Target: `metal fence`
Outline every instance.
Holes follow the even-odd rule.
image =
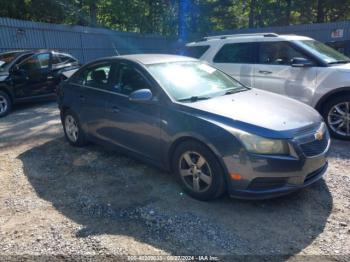
[[[0,52],[22,49],[52,49],[67,52],[79,59],[83,63],[87,62],[100,57],[122,54],[149,53],[173,53],[176,44],[175,40],[156,35],[147,35],[135,33],[128,33],[115,31],[101,28],[97,28],[41,23],[5,18],[0,18]]]

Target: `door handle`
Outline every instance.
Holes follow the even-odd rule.
[[[47,76],[47,80],[51,80],[55,77],[52,76]]]
[[[82,95],[79,96],[80,101],[85,101],[85,97]]]
[[[271,71],[259,70],[259,73],[262,74],[266,75],[271,74],[273,73]]]
[[[113,113],[119,113],[120,111],[120,109],[116,106],[112,106],[111,111]]]

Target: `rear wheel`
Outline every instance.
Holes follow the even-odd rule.
[[[5,92],[1,91],[0,92],[0,117],[6,116],[11,110],[12,108],[12,102],[10,98]]]
[[[64,113],[63,122],[65,136],[69,143],[74,146],[83,146],[87,144],[86,136],[85,135],[81,127],[77,116],[72,111],[68,110],[68,111]]]
[[[184,191],[193,197],[199,200],[211,200],[219,197],[225,192],[225,182],[223,169],[213,153],[208,148],[202,144],[194,141],[190,141],[180,144],[175,151],[173,157],[173,170],[175,171],[178,180]]]
[[[340,96],[333,99],[326,103],[323,109],[323,116],[326,121],[330,131],[331,135],[335,138],[346,140],[350,140],[350,95],[346,95],[344,96]]]

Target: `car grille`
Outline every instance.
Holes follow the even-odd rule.
[[[323,153],[324,153],[328,146],[329,140],[329,136],[328,132],[325,132],[325,134],[321,140],[316,140],[316,139],[310,142],[302,144],[300,144],[300,147],[303,152],[307,157],[311,157],[319,155]]]

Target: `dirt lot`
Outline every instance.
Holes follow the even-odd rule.
[[[214,255],[228,261],[241,257],[232,255],[263,255],[255,258],[268,260],[270,255],[284,255],[283,259],[298,260],[307,258],[345,261],[350,258],[350,143],[334,141],[329,159],[330,167],[325,179],[302,191],[279,199],[260,201],[247,201],[225,198],[212,202],[199,202],[184,195],[171,175],[143,164],[127,157],[94,145],[80,149],[71,147],[65,141],[59,119],[59,113],[54,102],[22,106],[10,115],[0,120],[0,260],[33,258],[52,259],[51,254],[58,259],[68,258],[95,259],[103,257],[111,259],[126,259],[128,255]],[[302,255],[327,255],[320,257]]]

